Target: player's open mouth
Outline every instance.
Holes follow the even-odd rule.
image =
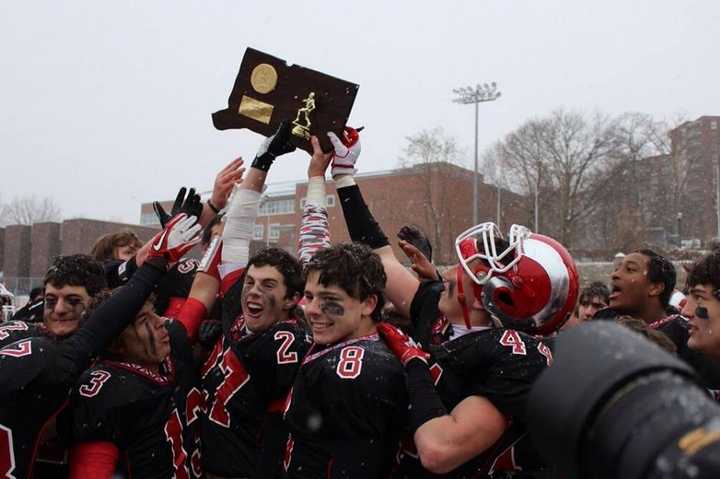
[[[611,293],[609,297],[611,299],[609,300],[615,299],[622,294],[622,291],[620,287],[616,285],[612,285]]]
[[[250,316],[256,317],[262,314],[263,310],[264,309],[262,304],[260,303],[248,301],[246,303],[246,309]]]

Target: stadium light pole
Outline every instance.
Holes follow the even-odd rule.
[[[453,101],[460,104],[475,104],[475,130],[474,153],[473,199],[473,225],[478,224],[478,104],[485,102],[493,101],[501,96],[501,92],[497,90],[497,85],[496,82],[479,84],[473,87],[469,86],[453,89],[453,91],[457,96]],[[499,201],[500,189],[498,184],[498,203]],[[497,219],[499,223],[499,216]]]

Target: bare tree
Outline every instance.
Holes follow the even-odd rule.
[[[533,202],[536,190],[539,197],[539,205],[544,214],[541,218],[542,230],[556,237],[567,246],[571,246],[579,231],[580,220],[592,213],[596,206],[594,189],[602,175],[615,162],[618,143],[615,124],[612,119],[599,113],[589,116],[576,112],[557,110],[546,117],[530,120],[506,136],[504,140],[496,144],[492,151],[506,171],[506,176],[513,178],[514,187],[528,197],[528,203]],[[528,206],[531,211],[535,206]]]
[[[52,198],[48,197],[38,197],[34,195],[15,197],[8,203],[4,204],[0,204],[0,226],[4,226],[14,224],[19,224],[30,225],[37,222],[52,221],[59,221],[61,218],[61,210]]]
[[[457,198],[452,183],[455,176],[468,173],[457,167],[461,153],[456,141],[453,137],[447,136],[440,127],[429,130],[424,130],[406,138],[407,145],[404,150],[404,156],[400,160],[400,167],[416,169],[421,194],[412,200],[418,203],[418,211],[421,217],[413,219],[405,218],[404,222],[413,222],[425,227],[439,262],[448,262],[452,253],[453,235],[468,222],[451,204]]]

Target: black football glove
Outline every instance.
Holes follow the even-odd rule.
[[[187,191],[186,187],[180,187],[169,216],[158,201],[153,202],[153,207],[163,229],[169,220],[173,217],[182,212],[187,214],[187,216],[193,216],[200,218],[203,208],[201,201],[200,195],[196,193],[194,187]]]
[[[401,228],[397,234],[398,238],[409,243],[419,250],[431,263],[432,261],[432,246],[430,242],[421,230],[417,227],[413,225],[406,225]]]
[[[295,150],[295,146],[290,143],[291,131],[290,124],[287,120],[283,120],[274,134],[266,139],[261,145],[251,166],[266,172],[269,170],[276,157],[289,153]]]
[[[206,349],[212,349],[223,333],[221,321],[215,320],[205,320],[199,325],[198,338],[199,344]]]

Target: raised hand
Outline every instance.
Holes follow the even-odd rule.
[[[251,166],[261,170],[267,172],[274,161],[277,157],[295,150],[295,146],[290,143],[291,133],[290,124],[287,120],[283,120],[280,124],[276,133],[266,139],[261,145]]]
[[[411,268],[421,279],[438,279],[437,271],[434,265],[428,261],[424,254],[413,245],[403,240],[398,243],[399,246],[411,262]]]
[[[216,177],[210,202],[214,209],[220,210],[226,206],[230,194],[235,184],[241,183],[245,170],[243,158],[238,157],[221,170]]]
[[[341,141],[334,132],[328,132],[327,134],[333,146],[334,150],[332,160],[331,174],[334,179],[338,176],[345,175],[352,175],[356,173],[355,164],[361,152],[361,145],[359,139],[359,133],[354,129],[350,127],[346,127]]]
[[[313,152],[308,169],[308,178],[317,177],[324,177],[326,171],[333,157],[333,153],[324,153],[321,148],[317,136],[311,136],[311,144],[313,148]]]
[[[172,263],[176,262],[195,245],[200,242],[200,238],[199,233],[202,228],[197,222],[197,216],[188,216],[183,212],[169,220],[165,229],[151,240],[151,245],[149,249],[148,258],[165,258],[168,262]]]
[[[405,367],[412,360],[417,359],[422,361],[427,364],[430,357],[429,353],[425,352],[417,343],[398,328],[384,321],[377,324],[377,328],[378,332],[388,347]]]
[[[189,216],[194,216],[199,217],[202,212],[202,205],[199,194],[196,194],[195,189],[191,187],[188,192],[186,187],[181,187],[172,206],[171,214],[168,215],[160,203],[156,201],[152,203],[156,214],[162,227],[165,228],[169,220],[180,213],[184,213]]]
[[[401,228],[397,234],[398,238],[414,246],[421,253],[425,256],[429,262],[432,262],[432,246],[430,242],[423,232],[417,227],[413,225],[406,225]]]

